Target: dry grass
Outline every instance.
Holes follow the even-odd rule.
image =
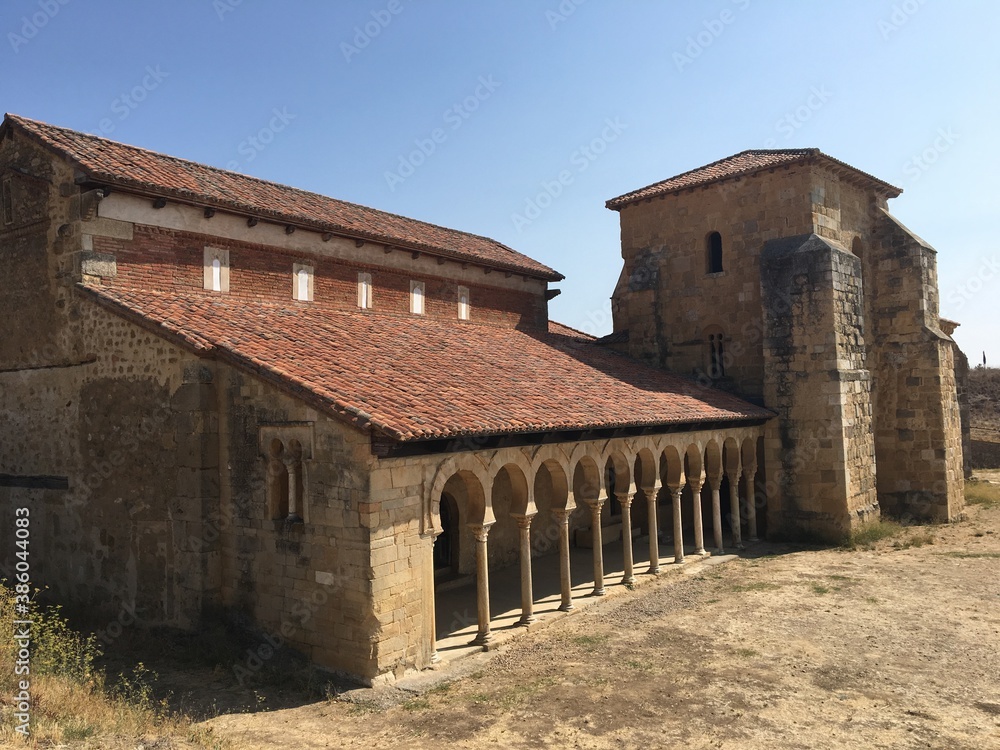
[[[31,710],[30,739],[26,742],[11,720],[0,725],[0,745],[14,747],[47,747],[69,743],[81,743],[88,747],[134,747],[137,739],[152,735],[182,738],[190,735],[190,721],[185,717],[170,715],[163,706],[152,698],[152,684],[157,677],[140,663],[130,673],[119,675],[109,683],[103,671],[94,666],[101,653],[95,639],[72,630],[57,606],[52,607],[33,607],[30,682]],[[16,646],[10,637],[0,640],[0,693],[9,701],[17,692],[17,681],[25,678],[15,674]],[[0,628],[6,634],[14,631],[13,621],[25,616],[15,614],[14,593],[5,585],[0,585]]]
[[[902,526],[897,522],[889,520],[879,520],[867,524],[851,532],[843,546],[849,549],[873,549],[879,541],[897,536],[902,530]]]
[[[965,496],[967,504],[974,505],[979,505],[987,507],[995,507],[1000,505],[1000,485],[984,482],[970,480],[965,483]]]

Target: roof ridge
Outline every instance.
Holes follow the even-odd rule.
[[[615,210],[638,200],[651,198],[677,191],[706,185],[725,180],[751,175],[764,170],[787,166],[815,158],[822,158],[848,169],[888,189],[897,195],[903,191],[889,183],[824,153],[816,147],[777,149],[747,149],[698,167],[688,170],[606,200],[605,207]],[[793,157],[766,163],[739,165],[741,157]],[[730,171],[713,174],[719,167],[734,164]]]
[[[131,184],[147,184],[142,181],[105,172],[97,172],[81,162],[66,145],[53,141],[53,135],[45,130],[55,131],[64,137],[82,138],[108,144],[117,149],[123,149],[147,155],[182,167],[203,170],[289,193],[303,199],[316,199],[363,212],[375,212],[384,217],[400,220],[426,228],[483,242],[511,257],[508,261],[516,266],[522,258],[545,268],[549,267],[520,253],[504,243],[487,236],[446,226],[330,196],[317,192],[204,163],[147,148],[110,139],[104,136],[90,133],[7,112],[4,120],[14,123],[87,171]],[[199,195],[196,191],[179,188],[168,192],[176,194]],[[438,247],[445,254],[452,252],[461,255],[461,248]],[[252,206],[234,199],[229,203],[252,210]],[[416,244],[433,247],[432,243],[418,241]],[[505,265],[504,261],[499,259],[493,262],[501,267]],[[315,221],[321,226],[330,222]],[[200,196],[214,202],[210,196]],[[560,276],[557,272],[548,269],[551,273]]]

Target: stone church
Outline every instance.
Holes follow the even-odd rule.
[[[125,607],[141,623],[194,629],[211,618],[233,617],[290,644],[321,666],[372,683],[428,666],[437,658],[435,603],[441,581],[465,577],[475,582],[476,644],[491,642],[490,579],[511,575],[521,590],[522,623],[534,620],[533,569],[559,570],[562,609],[573,608],[570,548],[586,547],[593,563],[594,596],[604,594],[605,542],[619,540],[624,585],[674,562],[759,538],[839,538],[882,512],[945,522],[962,510],[962,451],[950,322],[939,319],[935,251],[887,212],[899,189],[815,150],[748,151],[616,198],[606,204],[620,215],[624,268],[613,293],[614,332],[599,340],[549,320],[547,306],[564,276],[498,242],[8,114],[0,127],[0,307],[7,321],[0,342],[0,515],[10,529],[15,508],[30,509],[32,578],[66,602],[95,607],[113,617]],[[4,541],[0,563],[10,572],[14,550]]]

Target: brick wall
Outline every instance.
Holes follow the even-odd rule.
[[[410,314],[410,281],[425,282],[425,310],[428,317],[458,321],[458,282],[429,274],[407,275],[374,264],[364,265],[179,231],[136,225],[132,240],[94,237],[94,251],[115,255],[118,275],[105,284],[160,289],[173,286],[190,289],[202,289],[204,284],[203,267],[204,248],[208,246],[228,249],[230,262],[230,295],[292,304],[293,264],[303,263],[314,266],[314,303],[335,310],[357,311],[357,284],[360,271],[372,275],[374,311],[405,315]],[[462,282],[470,290],[471,322],[510,327],[538,328],[546,323],[546,301],[536,294]]]

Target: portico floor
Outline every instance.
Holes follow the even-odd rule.
[[[561,602],[558,551],[532,560],[532,577],[535,623],[527,627],[517,624],[521,617],[521,589],[520,572],[518,565],[490,571],[491,648],[519,634],[568,614],[558,609]],[[474,576],[442,586],[436,596],[437,650],[442,662],[484,650],[481,646],[471,644],[477,633],[476,582]],[[574,608],[582,608],[628,590],[622,583],[624,567],[622,540],[603,545],[605,596],[594,597],[593,551],[588,548],[572,548],[570,553],[573,602]],[[735,557],[735,549],[727,545],[725,555],[702,557],[695,555],[692,548],[685,551],[685,563],[674,566],[674,555],[662,556],[662,550],[672,550],[673,542],[660,540],[660,576],[701,562],[713,564]],[[657,578],[648,574],[649,564],[648,536],[633,541],[635,586]]]

